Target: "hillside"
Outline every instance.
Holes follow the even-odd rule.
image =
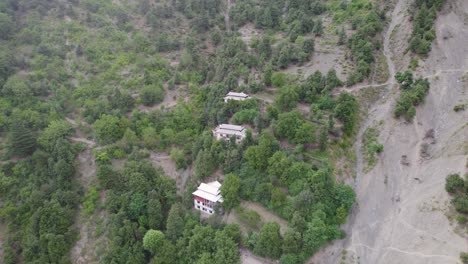
[[[343,0],[152,0],[130,1],[120,0],[26,1],[2,0],[0,6],[0,257],[4,263],[395,263],[461,263],[467,247],[466,194],[462,180],[445,179],[450,174],[467,175],[466,124],[468,65],[466,55],[468,5],[464,1],[420,0],[411,1]],[[193,193],[200,183],[219,181],[224,202],[213,207],[214,215],[195,210]],[[213,135],[223,123],[243,126],[239,136],[217,140]],[[222,99],[230,92],[245,92],[250,98],[238,101]]]

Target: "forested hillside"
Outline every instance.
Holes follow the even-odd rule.
[[[2,258],[7,263],[240,263],[242,252],[248,250],[259,256],[285,263],[303,263],[329,241],[346,237],[340,226],[345,223],[355,201],[355,193],[347,183],[355,176],[355,154],[353,148],[366,95],[360,97],[344,92],[345,88],[364,81],[385,80],[388,74],[382,64],[382,39],[380,35],[386,24],[387,6],[376,0],[342,0],[145,0],[135,1],[115,0],[0,0],[0,124],[1,164],[0,177]],[[198,183],[217,180],[223,183],[224,211],[208,218],[193,210],[192,194]],[[238,145],[235,140],[215,141],[210,130],[222,123],[240,124],[248,128],[247,137]],[[313,59],[327,53],[340,54],[331,64],[342,61],[339,72],[332,66],[305,74],[290,68],[321,63]],[[408,49],[425,55],[431,30],[415,29]],[[287,222],[287,227],[263,218],[256,212],[242,206],[245,201],[252,202]],[[408,94],[394,114],[411,116],[414,108]],[[224,102],[223,97],[230,91],[244,92],[252,96],[249,100]],[[428,83],[418,79],[414,89],[419,87],[427,93]],[[427,11],[424,5],[415,20],[420,21]],[[430,13],[441,6],[434,3]],[[233,214],[236,221],[227,223]]]

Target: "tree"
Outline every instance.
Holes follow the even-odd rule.
[[[452,194],[459,190],[463,190],[465,183],[463,179],[458,175],[460,174],[451,174],[447,176],[446,181],[445,188],[447,192]]]
[[[293,254],[297,253],[301,253],[300,252],[302,248],[302,238],[301,233],[298,232],[293,229],[290,228],[285,232],[283,244],[283,254],[288,254],[293,253]]]
[[[122,118],[120,119],[115,116],[104,114],[93,124],[95,130],[98,138],[101,143],[106,144],[112,143],[122,138],[123,135],[127,127],[126,119]]]
[[[314,51],[315,47],[315,42],[313,38],[307,38],[306,40],[305,38],[302,49],[305,53],[309,55],[310,54]]]
[[[163,101],[165,94],[164,88],[160,85],[152,84],[148,85],[145,85],[140,91],[140,97],[143,104],[147,106],[150,106]]]
[[[240,181],[239,177],[233,174],[227,174],[223,183],[221,187],[221,193],[224,200],[223,205],[224,208],[228,211],[229,211],[237,206],[240,202],[239,195]]]
[[[296,106],[299,99],[299,96],[295,87],[288,86],[288,87],[283,88],[280,90],[278,95],[275,101],[276,104],[281,110],[286,111],[290,110]]]
[[[359,112],[359,105],[355,97],[347,93],[343,93],[339,96],[337,105],[335,109],[335,115],[338,119],[344,123],[344,131],[346,135],[351,135],[355,129]]]
[[[215,237],[216,249],[214,253],[214,257],[217,263],[236,264],[240,263],[240,258],[239,251],[235,242],[223,231],[217,231]]]
[[[169,212],[167,220],[166,229],[166,235],[168,239],[174,242],[182,235],[184,226],[183,213],[183,212],[182,208],[180,204],[176,203],[177,204],[173,204]]]
[[[71,125],[66,121],[62,120],[55,120],[57,121],[52,121],[49,125],[41,134],[38,138],[38,142],[40,145],[46,149],[51,150],[55,145],[56,141],[60,138],[64,138],[71,135],[73,131],[73,129]]]
[[[280,114],[276,123],[275,124],[274,128],[274,132],[277,137],[281,139],[284,138],[293,140],[296,135],[296,131],[300,128],[304,121],[302,120],[302,116],[300,112],[296,110],[293,111]]]
[[[404,72],[398,72],[395,74],[395,78],[401,86],[402,89],[406,90],[410,88],[413,84],[413,72],[408,70]]]
[[[327,149],[328,145],[328,130],[324,127],[322,127],[320,133],[319,143],[319,147],[321,151],[325,151]]]
[[[312,254],[316,252],[328,239],[327,232],[327,227],[325,223],[319,218],[315,217],[311,222],[307,224],[307,229],[305,233],[304,234],[304,249],[306,249],[308,254]]]
[[[159,248],[163,245],[165,237],[163,233],[161,231],[157,230],[149,229],[151,230],[148,230],[143,238],[143,247],[154,255],[155,255]]]
[[[7,39],[10,37],[14,30],[14,23],[11,18],[8,14],[2,13],[0,11],[0,39]]]
[[[154,229],[158,229],[163,226],[164,222],[163,223],[164,218],[162,213],[162,209],[160,201],[156,190],[151,190],[148,194],[147,212],[148,218],[148,224],[149,228]]]
[[[281,180],[283,183],[283,180],[289,178],[286,174],[290,171],[287,170],[291,167],[291,162],[285,154],[281,151],[278,151],[273,154],[273,156],[268,159],[268,173],[272,181],[276,181]]]
[[[263,81],[266,87],[267,86],[271,86],[272,82],[272,68],[271,64],[268,64],[264,72],[263,77]]]
[[[31,154],[35,151],[36,147],[36,140],[35,136],[31,130],[31,129],[21,124],[15,124],[9,137],[8,149],[10,154],[13,155],[25,156]]]
[[[254,249],[254,253],[260,256],[267,257],[274,259],[278,259],[281,255],[281,247],[282,243],[280,233],[280,229],[279,225],[275,222],[270,222],[263,225],[258,236],[256,245]]]
[[[295,134],[293,142],[297,144],[301,144],[314,143],[316,142],[316,134],[315,136],[316,131],[316,127],[311,124],[307,122],[303,122],[301,126],[295,131]]]

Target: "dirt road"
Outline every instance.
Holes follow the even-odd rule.
[[[429,56],[417,72],[419,76],[430,76],[431,89],[424,105],[418,107],[415,120],[410,124],[393,118],[393,107],[397,93],[390,93],[394,82],[392,77],[388,82],[386,93],[393,98],[384,102],[378,102],[371,108],[368,118],[361,127],[356,145],[357,161],[357,176],[355,184],[357,203],[348,224],[343,227],[348,235],[347,240],[337,241],[317,254],[310,262],[317,263],[341,263],[344,248],[346,263],[410,263],[414,264],[441,263],[460,263],[459,252],[468,250],[468,239],[455,233],[446,215],[449,198],[444,189],[445,178],[449,173],[456,172],[465,173],[467,156],[463,148],[468,130],[464,124],[468,118],[467,112],[455,113],[452,106],[468,100],[467,90],[468,84],[463,76],[468,71],[468,29],[467,24],[468,2],[463,0],[448,1],[438,18],[436,24],[437,39]],[[384,119],[384,125],[379,140],[384,146],[384,151],[377,165],[367,174],[363,173],[363,160],[360,150],[363,131],[372,123]],[[384,51],[391,77],[395,74],[394,54],[404,47],[392,46],[390,39],[393,30],[397,25],[408,23],[407,5],[411,1],[399,0],[391,16],[392,20],[386,33],[384,43]],[[429,158],[422,158],[420,154],[426,132],[431,129],[435,131],[435,144],[429,145]],[[408,157],[409,165],[402,165],[401,160],[404,154]],[[450,31],[450,38],[445,38],[443,32]]]

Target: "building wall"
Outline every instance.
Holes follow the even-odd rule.
[[[196,199],[195,197],[194,202],[194,208],[197,210],[204,212],[208,214],[214,214],[215,210],[214,209],[214,204],[213,204],[209,202],[200,201],[200,199]]]

